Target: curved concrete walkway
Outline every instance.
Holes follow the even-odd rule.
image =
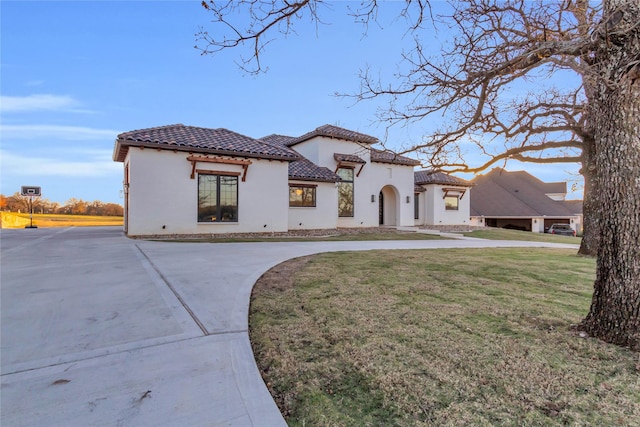
[[[251,289],[256,281],[266,270],[290,258],[328,251],[501,247],[577,247],[568,245],[510,241],[464,240],[345,242],[230,243],[224,244],[151,242],[126,239],[118,227],[2,230],[1,239],[1,426],[286,426],[256,367],[248,336],[248,312]]]

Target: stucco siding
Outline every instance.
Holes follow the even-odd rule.
[[[356,155],[367,164],[353,164],[354,172],[354,217],[337,217],[337,205],[333,215],[337,220],[337,227],[374,227],[379,225],[379,195],[383,188],[386,195],[384,206],[384,225],[412,226],[414,222],[413,217],[413,168],[409,166],[402,166],[391,164],[371,162],[369,147],[355,142],[325,137],[317,137],[294,146],[299,153],[320,165],[335,171],[339,164],[334,157],[334,153]],[[406,203],[407,195],[411,198],[411,203]],[[290,226],[297,223],[290,219]]]
[[[470,224],[470,188],[438,185],[427,185],[427,191],[420,194],[424,196],[425,225],[459,225]],[[442,188],[457,188],[461,191],[464,191],[464,195],[459,200],[458,210],[447,210],[445,206],[444,192]]]
[[[128,234],[133,236],[139,235],[193,234],[275,231],[286,231],[288,224],[287,218],[288,196],[288,166],[286,162],[251,159],[252,164],[248,168],[246,181],[238,180],[238,222],[212,223],[198,223],[197,215],[198,199],[198,178],[191,179],[192,164],[187,159],[187,153],[147,149],[131,148],[128,155],[130,170]],[[220,171],[243,173],[242,167],[238,165],[211,163],[197,163],[197,169],[215,172]]]
[[[377,196],[382,189],[384,196],[384,218],[383,225],[408,226],[414,226],[414,207],[413,203],[414,175],[413,168],[409,166],[402,166],[385,163],[381,163],[373,162],[370,168],[370,177],[369,181],[371,193]],[[376,216],[378,211],[378,205],[376,205]]]
[[[288,227],[290,230],[313,229],[333,229],[337,227],[337,211],[338,205],[337,201],[338,193],[335,183],[326,183],[318,182],[316,189],[316,207],[289,207],[288,212]],[[297,181],[289,181],[290,186],[297,183],[310,184],[309,182]]]

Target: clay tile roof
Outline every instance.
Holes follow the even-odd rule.
[[[315,164],[300,155],[301,159],[290,163],[288,171],[289,179],[294,179],[298,180],[322,182],[336,182],[340,180],[339,176],[326,167],[322,167]],[[286,146],[288,142],[295,138],[288,136],[273,134],[260,138],[260,140],[264,142],[282,147],[287,150],[294,152],[294,150]]]
[[[212,154],[233,155],[256,158],[274,159],[292,161],[301,158],[295,151],[264,142],[223,128],[213,129],[176,124],[166,126],[137,130],[123,133],[117,136],[114,152],[114,160],[123,161],[130,146],[137,146]]]
[[[346,129],[332,125],[327,124],[319,127],[314,130],[292,140],[287,143],[288,146],[292,146],[317,136],[341,139],[354,142],[368,144],[374,144],[380,141],[375,137]]]
[[[415,184],[420,185],[429,184],[452,185],[470,187],[474,185],[470,182],[460,178],[440,172],[436,172],[429,170],[422,170],[414,172],[414,180]]]
[[[336,182],[340,180],[340,177],[329,169],[325,167],[321,167],[306,159],[300,159],[289,164],[289,178],[293,179],[309,181],[330,182]]]
[[[411,166],[416,166],[420,164],[420,161],[396,154],[390,151],[383,151],[375,149],[371,149],[371,162],[386,163]]]
[[[366,164],[366,161],[359,157],[359,156],[352,154],[346,154],[334,153],[334,159],[339,162],[346,162],[362,164]]]
[[[273,144],[282,146],[286,146],[289,142],[296,138],[294,138],[294,137],[276,134],[272,134],[267,136],[259,138],[262,141]]]

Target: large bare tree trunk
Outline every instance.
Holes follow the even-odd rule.
[[[590,137],[584,139],[584,146],[582,154],[583,159],[581,172],[583,176],[584,180],[583,215],[583,235],[578,253],[581,255],[596,257],[597,253],[599,238],[599,219],[596,215],[598,214],[598,202],[596,185],[597,183],[595,178],[597,171],[594,163],[593,154],[595,147],[595,141]]]
[[[637,28],[621,37],[615,34],[617,28],[611,24],[610,33],[604,35],[605,41],[596,56],[593,97],[589,101],[589,117],[594,130],[595,142],[593,159],[597,172],[594,181],[597,192],[593,195],[597,201],[594,205],[599,226],[596,278],[591,308],[582,325],[589,334],[609,342],[640,350],[640,127],[637,122],[640,115],[640,32]],[[640,21],[640,3],[622,0],[608,4],[609,17],[619,13],[612,5],[624,6],[623,23],[635,25]]]

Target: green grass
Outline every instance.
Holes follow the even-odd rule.
[[[543,233],[535,233],[524,231],[513,230],[494,228],[496,229],[486,229],[463,233],[466,236],[492,240],[509,240],[530,241],[543,242],[560,243],[575,244],[579,245],[581,241],[581,237],[562,236]]]
[[[588,312],[596,261],[574,255],[576,251],[555,249],[463,249],[428,251],[381,251],[324,254],[292,260],[265,274],[253,291],[250,313],[250,335],[256,358],[266,383],[290,426],[565,425],[639,425],[640,415],[640,386],[637,353],[578,335],[570,329]]]

